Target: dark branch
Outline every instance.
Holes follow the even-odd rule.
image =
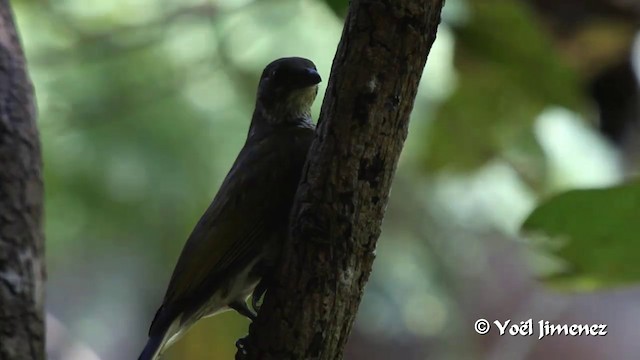
[[[25,360],[40,360],[45,358],[43,312],[44,270],[42,222],[42,205],[43,189],[41,177],[41,161],[40,146],[35,117],[35,106],[32,86],[27,74],[23,52],[18,37],[8,0],[0,0],[0,359]]]
[[[394,173],[407,133],[409,118],[427,56],[435,39],[444,0],[352,0],[341,41],[336,54],[320,117],[316,138],[311,148],[292,214],[291,237],[274,284],[269,290],[258,318],[251,326],[249,336],[244,343],[248,359],[340,359],[350,332],[374,258],[374,253]]]

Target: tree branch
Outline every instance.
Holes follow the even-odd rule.
[[[25,68],[25,61],[8,0],[0,0],[0,359],[25,360],[40,360],[45,358],[43,313],[44,271],[42,221],[42,207],[43,187],[41,177],[41,159],[39,139],[35,120],[36,116],[33,89]]]
[[[314,143],[311,147],[292,213],[291,237],[273,285],[267,294],[258,318],[251,326],[245,345],[248,359],[340,359],[354,320],[375,257],[374,253],[395,169],[407,134],[408,122],[427,56],[434,41],[444,0],[352,0],[341,40],[335,57]]]

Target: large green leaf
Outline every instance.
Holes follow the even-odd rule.
[[[522,145],[521,138],[530,137],[531,126],[538,115],[548,106],[561,106],[580,112],[584,107],[584,100],[578,76],[561,58],[535,16],[525,4],[515,1],[487,0],[469,1],[471,20],[464,26],[455,28],[456,42],[456,67],[458,78],[456,90],[439,108],[435,120],[428,130],[425,153],[425,169],[431,172],[445,168],[462,171],[474,170],[511,149]]]
[[[543,242],[545,249],[565,263],[565,271],[547,278],[551,283],[567,285],[573,288],[591,289],[640,281],[640,181],[635,181],[627,184],[605,189],[575,190],[558,195],[540,205],[528,218],[523,225],[523,230],[528,233],[541,232],[551,237],[550,241]]]

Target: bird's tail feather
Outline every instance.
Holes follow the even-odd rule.
[[[154,360],[158,359],[163,343],[164,338],[164,334],[158,334],[150,337],[145,347],[137,360]]]

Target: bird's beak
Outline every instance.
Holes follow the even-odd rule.
[[[302,79],[301,87],[307,87],[311,86],[316,85],[322,81],[322,80],[319,74],[316,69],[310,68],[306,68],[304,71],[304,76],[302,76],[303,81]]]

